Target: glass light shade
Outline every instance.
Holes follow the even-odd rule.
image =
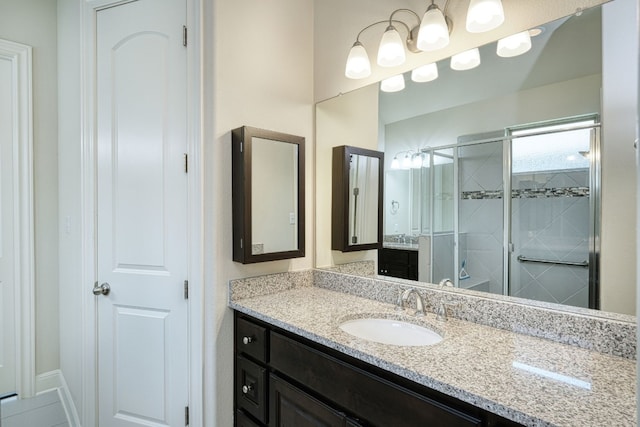
[[[504,22],[504,12],[501,0],[471,0],[467,13],[466,26],[467,31],[474,33],[486,32],[496,28]]]
[[[411,78],[414,82],[427,82],[432,81],[438,78],[438,69],[436,63],[431,63],[419,67],[413,70],[412,69]]]
[[[365,78],[371,75],[371,65],[366,51],[363,45],[358,41],[356,41],[350,51],[347,59],[345,71],[345,76],[352,79],[358,79]]]
[[[422,156],[419,154],[414,154],[412,157],[412,161],[411,168],[416,169],[418,169],[422,167]]]
[[[446,20],[441,10],[436,6],[434,7],[429,7],[422,19],[417,39],[417,48],[423,51],[431,51],[440,49],[448,45],[450,40],[449,35],[449,29],[447,25]]]
[[[451,68],[454,70],[469,70],[474,68],[478,66],[481,62],[478,48],[474,48],[467,51],[462,52],[451,57]]]
[[[409,155],[407,154],[406,154],[402,162],[402,169],[410,169],[412,164],[412,161]]]
[[[400,65],[405,62],[406,56],[403,42],[399,33],[391,24],[384,33],[379,46],[377,60],[378,65],[385,67],[391,67]]]
[[[524,31],[499,40],[497,44],[497,54],[501,57],[514,57],[525,53],[531,49],[531,38],[528,31]]]
[[[391,169],[399,169],[400,167],[400,163],[396,156],[395,155],[391,163]]]
[[[397,92],[403,90],[405,87],[405,83],[404,76],[401,74],[382,80],[381,83],[381,90],[384,92]]]

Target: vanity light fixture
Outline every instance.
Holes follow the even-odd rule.
[[[514,57],[525,53],[531,49],[531,37],[529,31],[524,31],[501,39],[497,43],[497,55],[501,57]]]
[[[450,35],[451,29],[449,24],[450,22],[445,15],[432,0],[431,4],[427,9],[421,21],[417,39],[417,48],[423,51],[431,51],[443,48],[449,44],[450,40]]]
[[[412,165],[412,161],[410,155],[409,157],[409,152],[407,152],[404,157],[401,165],[401,169],[406,170],[410,169]]]
[[[371,74],[371,65],[366,51],[363,45],[358,41],[356,41],[350,50],[346,65],[345,73],[346,77],[353,79],[359,79],[369,77]]]
[[[438,69],[436,63],[431,63],[419,67],[413,70],[412,69],[411,77],[412,81],[420,83],[425,82],[429,82],[434,80],[438,78]]]
[[[479,33],[492,30],[500,26],[505,21],[504,12],[501,0],[471,0],[469,6],[467,13],[466,26],[467,31],[473,33]]]
[[[456,54],[451,57],[450,65],[453,70],[458,70],[460,71],[473,69],[479,65],[481,61],[479,52],[478,48],[474,48],[469,50]]]
[[[418,153],[417,153],[412,156],[411,167],[413,169],[420,169],[422,166],[423,162],[423,158],[422,154]]]
[[[422,20],[418,14],[409,9],[395,9],[387,20],[375,22],[363,28],[358,34],[354,43],[350,49],[345,68],[345,76],[352,79],[361,79],[371,76],[371,66],[367,52],[359,39],[363,32],[377,25],[386,24],[386,29],[378,46],[377,59],[377,65],[384,67],[393,67],[403,64],[406,59],[406,49],[414,53],[424,50],[435,50],[448,45],[451,22],[432,0]],[[395,17],[400,12],[409,14],[415,17],[416,25],[408,24]],[[398,28],[407,33],[404,42]]]
[[[400,170],[417,169],[422,168],[425,154],[422,152],[417,152],[413,150],[408,150],[406,151],[401,151],[395,154],[392,161],[390,166],[392,170]],[[401,163],[397,157],[404,153],[404,156]]]
[[[384,92],[397,92],[403,90],[405,86],[404,74],[399,74],[388,78],[381,81],[380,89]]]
[[[390,23],[382,37],[378,51],[377,60],[377,64],[383,67],[392,67],[400,65],[404,63],[406,59],[405,49],[400,35],[395,27]]]
[[[397,153],[392,160],[391,165],[391,169],[395,170],[400,168],[400,163],[397,157]]]

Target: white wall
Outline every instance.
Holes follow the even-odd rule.
[[[204,3],[204,117],[205,222],[204,226],[205,294],[205,417],[207,426],[227,426],[232,424],[233,404],[232,312],[227,307],[227,286],[230,279],[284,271],[305,269],[313,266],[313,199],[314,138],[313,133],[313,2],[309,0],[272,0],[267,2],[247,0],[217,0],[212,4]],[[306,137],[306,257],[297,259],[245,265],[232,262],[231,167],[231,129],[247,125]]]
[[[636,208],[637,188],[630,172],[636,170],[634,145],[638,107],[638,66],[637,62],[638,40],[631,35],[637,34],[637,23],[638,5],[637,0],[617,0],[603,6],[603,81],[602,180],[601,282],[602,310],[635,314],[636,243],[632,237],[635,229],[630,224],[636,225]]]
[[[58,249],[59,255],[60,353],[60,368],[63,373],[73,400],[81,420],[83,416],[82,393],[83,371],[77,367],[82,366],[83,350],[80,329],[82,323],[81,308],[83,292],[81,270],[82,255],[81,250],[82,246],[80,225],[82,216],[80,200],[81,190],[81,132],[80,84],[81,78],[80,55],[80,2],[76,0],[58,0],[58,111],[58,167],[59,171],[58,184],[60,189],[58,197],[58,213],[60,220]]]
[[[56,2],[49,0],[3,0],[0,4],[0,38],[32,46],[33,50],[33,121],[35,236],[35,325],[36,375],[59,369],[58,287],[57,204],[58,191],[57,176],[57,97],[56,22]]]

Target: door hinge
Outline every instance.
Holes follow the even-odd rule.
[[[184,153],[184,169],[185,173],[188,173],[188,154],[186,153]]]
[[[243,143],[244,142],[240,141],[240,151],[242,154],[243,150]]]
[[[185,24],[183,27],[183,46],[187,47],[187,28]]]
[[[188,299],[189,297],[189,293],[188,280],[184,280],[184,291],[183,289],[184,295],[184,299]]]
[[[189,407],[187,406],[185,406],[185,426],[189,426]]]

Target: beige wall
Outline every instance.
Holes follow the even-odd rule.
[[[205,251],[205,305],[207,313],[205,321],[205,417],[207,425],[226,426],[232,424],[233,404],[232,313],[227,307],[227,286],[230,279],[291,270],[307,269],[313,266],[314,193],[313,188],[314,142],[313,127],[313,2],[309,0],[272,0],[267,2],[251,0],[219,0],[204,6],[204,89],[205,115],[204,119],[205,221],[204,227]],[[247,125],[306,137],[306,257],[297,259],[243,265],[232,261],[231,168],[231,129]]]
[[[33,134],[35,233],[35,328],[36,374],[48,372],[59,368],[58,287],[58,263],[57,232],[58,226],[57,203],[58,190],[57,181],[57,82],[56,35],[56,2],[49,0],[3,0],[0,4],[0,38],[28,45],[33,47]]]

